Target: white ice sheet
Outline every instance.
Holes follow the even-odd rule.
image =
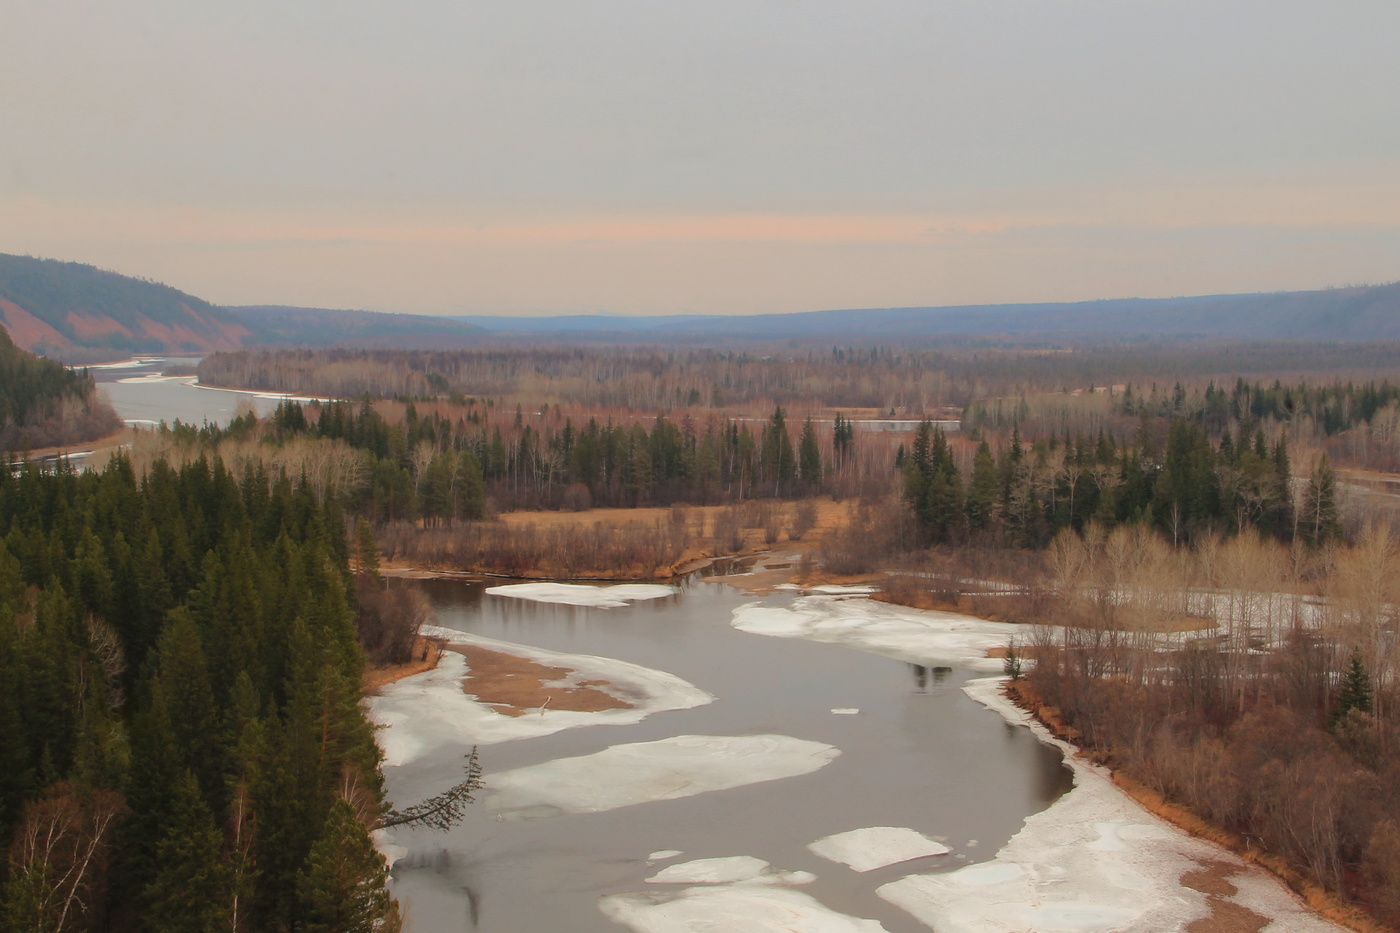
[[[859,873],[917,858],[947,854],[950,850],[945,846],[912,829],[897,827],[868,827],[828,836],[809,844],[808,849],[820,856],[846,865]]]
[[[614,608],[626,606],[629,602],[669,597],[678,591],[673,587],[656,584],[624,584],[605,586],[544,582],[500,585],[486,588],[487,594],[534,601],[600,608]]]
[[[728,736],[681,735],[655,741],[617,745],[589,755],[561,759],[486,776],[484,802],[508,819],[528,819],[570,813],[600,812],[639,803],[678,798],[805,774],[822,768],[841,753],[832,746],[779,734]]]
[[[1003,661],[985,656],[989,649],[1004,647],[1014,637],[1025,640],[1028,630],[1023,626],[988,621],[954,613],[912,609],[866,599],[825,596],[808,596],[795,600],[790,607],[769,607],[755,602],[735,609],[731,624],[741,631],[778,637],[800,637],[823,642],[847,645],[908,662],[927,665],[948,664],[988,673],[1001,672]]]
[[[808,933],[887,933],[877,921],[852,917],[829,909],[807,894],[781,887],[746,884],[688,888],[676,893],[658,892],[610,895],[600,899],[600,909],[611,919],[638,933]]]
[[[750,856],[731,856],[693,860],[668,866],[645,880],[649,884],[731,884],[736,883],[794,885],[808,884],[815,880],[816,875],[803,871],[790,872],[772,868],[769,862]]]

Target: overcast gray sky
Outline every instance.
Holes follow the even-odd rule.
[[[398,0],[0,0],[0,251],[76,260],[164,281],[220,304],[276,303],[437,313],[749,312],[1311,288],[1400,278],[1400,4],[1389,2],[1065,0],[592,0]]]

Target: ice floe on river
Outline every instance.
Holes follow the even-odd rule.
[[[1023,828],[991,860],[941,874],[908,876],[880,887],[878,893],[935,930],[976,930],[990,933],[1035,930],[1039,933],[1148,933],[1180,929],[1211,912],[1207,896],[1181,884],[1182,875],[1215,860],[1239,869],[1227,879],[1238,891],[1226,899],[1274,921],[1270,928],[1300,933],[1339,933],[1342,929],[1308,912],[1277,880],[1219,848],[1192,837],[1145,811],[1113,785],[1106,772],[1075,757],[1073,748],[1057,740],[1000,694],[1000,679],[982,679],[965,685],[966,692],[1014,723],[1030,726],[1042,740],[1060,746],[1074,772],[1076,786],[1045,810],[1028,818]]]
[[[551,734],[572,727],[603,724],[622,725],[636,723],[656,712],[691,708],[713,702],[713,695],[674,675],[616,659],[556,652],[534,647],[508,643],[435,626],[423,626],[423,634],[442,638],[450,645],[476,646],[576,671],[574,678],[605,681],[611,691],[633,704],[632,708],[585,712],[546,710],[512,718],[464,693],[462,683],[469,670],[465,658],[457,653],[445,650],[436,668],[381,687],[380,695],[368,698],[368,717],[381,728],[376,734],[388,766],[402,765],[437,747],[487,744]]]
[[[600,907],[605,915],[639,933],[695,933],[699,931],[724,931],[728,933],[886,933],[885,927],[873,920],[856,918],[833,911],[804,893],[777,886],[740,883],[728,885],[685,888],[679,892],[652,892],[610,895],[601,899]]]
[[[809,844],[808,849],[826,859],[844,864],[858,872],[864,872],[917,858],[947,854],[950,850],[945,846],[912,829],[897,827],[867,827],[829,836]]]
[[[750,856],[731,856],[714,858],[698,859],[669,866],[644,881],[649,884],[731,884],[740,882],[754,884],[809,884],[817,877],[808,871],[785,871],[774,868],[765,860]]]
[[[623,584],[606,586],[545,582],[533,583],[509,584],[489,587],[484,591],[488,594],[535,601],[598,608],[615,608],[626,606],[629,602],[669,597],[676,594],[677,590],[670,586],[655,584]]]
[[[867,599],[845,599],[833,596],[817,595],[798,598],[788,607],[774,607],[755,602],[734,609],[731,625],[740,631],[779,637],[800,637],[818,641],[846,645],[915,664],[948,664],[983,672],[1001,672],[1003,661],[985,656],[989,649],[1003,647],[1014,637],[1026,638],[1026,626],[988,621],[955,613],[911,609]]]
[[[828,744],[773,734],[730,736],[681,735],[654,741],[617,745],[589,755],[560,759],[485,776],[484,803],[508,819],[530,819],[568,813],[599,812],[645,802],[673,799],[801,775],[821,769],[841,752]]]

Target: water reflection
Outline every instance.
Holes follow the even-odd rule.
[[[751,855],[786,870],[809,870],[819,878],[805,891],[842,912],[878,920],[891,932],[917,929],[906,916],[876,896],[871,878],[837,870],[805,849],[816,838],[866,826],[905,826],[942,838],[974,862],[997,850],[1024,822],[1069,786],[1059,754],[971,700],[959,689],[971,674],[946,667],[910,664],[835,645],[739,633],[729,625],[733,610],[756,599],[719,583],[693,582],[675,597],[604,610],[485,596],[482,582],[432,580],[426,587],[442,625],[545,649],[618,658],[673,673],[716,696],[708,706],[657,714],[635,725],[585,728],[482,748],[488,774],[594,752],[612,745],[684,735],[781,734],[829,743],[843,754],[816,773],[684,798],[530,822],[499,822],[485,806],[472,807],[465,823],[445,836],[417,831],[395,841],[418,853],[395,866],[395,892],[404,900],[410,933],[467,929],[496,933],[617,931],[596,907],[603,893],[650,890],[648,852],[681,849],[685,859]],[[452,783],[460,757],[446,749],[386,774],[390,798],[424,796]],[[918,866],[921,871],[948,871],[968,863],[951,858]],[[790,593],[763,597],[764,605],[791,605]],[[857,709],[856,715],[831,715],[834,708]]]
[[[916,693],[924,694],[929,692],[928,688],[932,685],[944,685],[953,673],[953,668],[944,666],[926,666],[913,663],[906,664],[913,674]]]

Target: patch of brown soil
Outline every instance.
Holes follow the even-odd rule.
[[[1228,899],[1238,893],[1238,887],[1230,882],[1229,878],[1240,873],[1242,867],[1219,860],[1197,861],[1201,868],[1184,873],[1180,879],[1182,884],[1207,895],[1210,913],[1189,923],[1185,928],[1186,933],[1258,933],[1271,923],[1269,918]]]
[[[1232,896],[1238,892],[1238,888],[1227,879],[1239,873],[1240,867],[1217,859],[1196,862],[1201,868],[1187,872],[1181,876],[1180,880],[1183,885],[1213,897],[1223,898]]]
[[[1269,918],[1237,903],[1212,896],[1209,900],[1211,911],[1206,917],[1195,919],[1184,928],[1187,933],[1258,933],[1273,922]]]
[[[65,320],[76,338],[81,341],[92,341],[99,338],[115,335],[130,337],[133,332],[109,316],[74,312],[69,312],[66,316]]]
[[[585,712],[633,708],[631,704],[600,689],[609,685],[602,681],[582,681],[572,685],[545,685],[550,682],[563,680],[575,672],[566,668],[548,666],[532,660],[473,646],[450,646],[448,650],[456,651],[467,658],[469,672],[463,681],[463,691],[506,715],[519,716],[530,710],[552,709]]]
[[[442,640],[419,636],[415,641],[412,653],[414,660],[403,664],[372,667],[367,667],[362,678],[363,692],[369,693],[397,680],[434,668],[438,663],[443,647]]]

